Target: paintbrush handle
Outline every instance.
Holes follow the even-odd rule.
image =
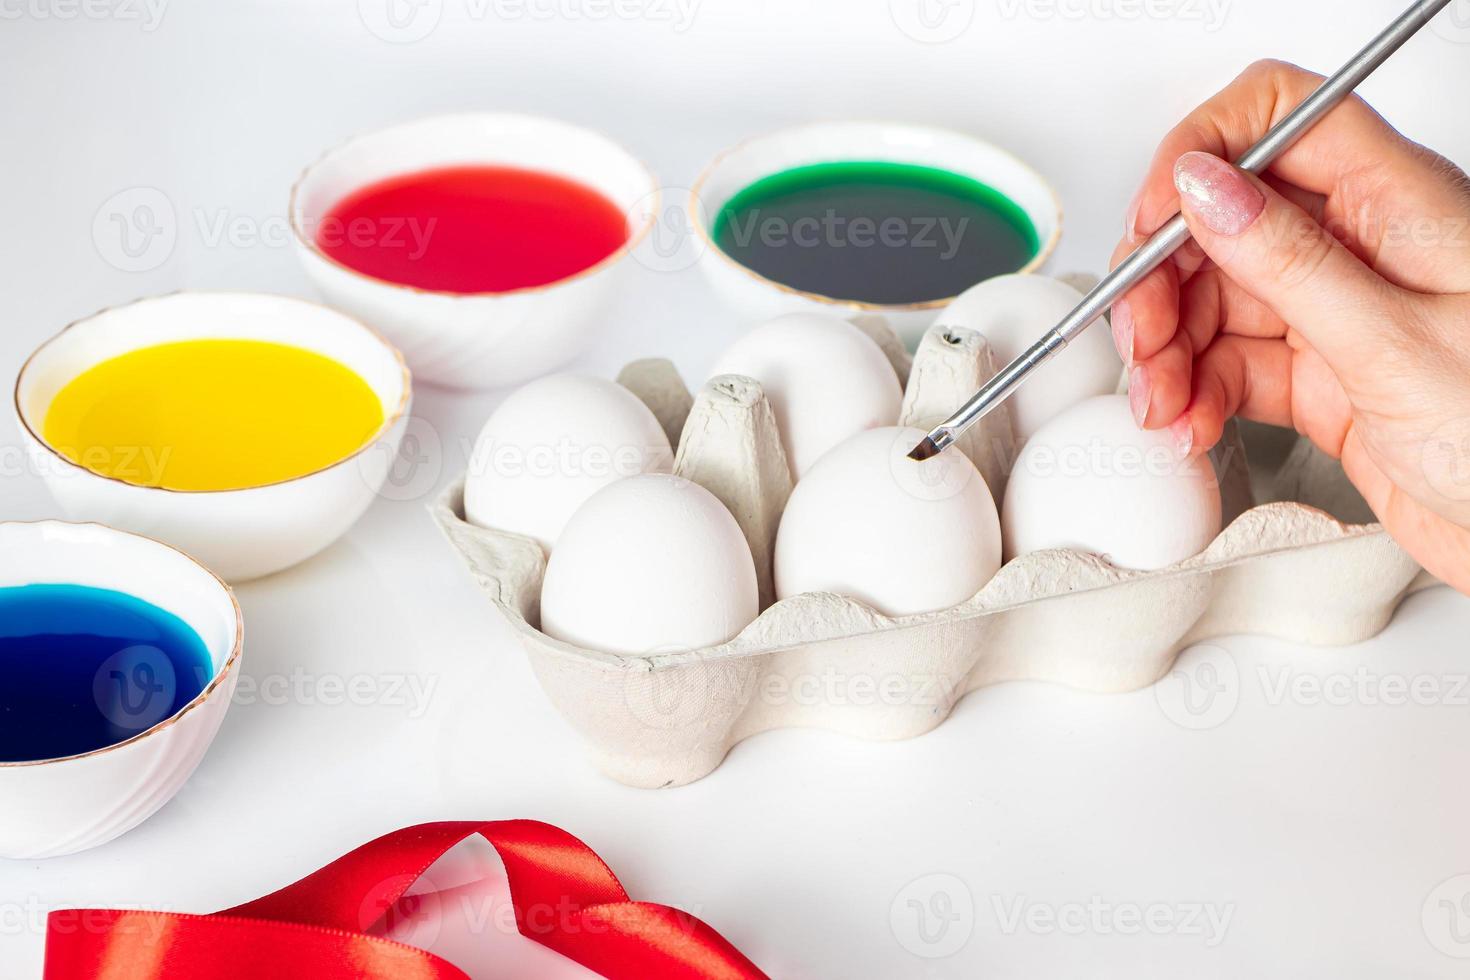
[[[946,448],[966,429],[1010,395],[1033,372],[1092,324],[1191,238],[1184,216],[1176,215],[1109,273],[1060,323],[984,385],[960,410],[930,433],[926,442],[936,451]],[[1258,175],[1347,96],[1452,0],[1418,0],[1337,72],[1330,77],[1238,159],[1237,166]]]

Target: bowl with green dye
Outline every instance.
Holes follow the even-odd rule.
[[[759,319],[797,311],[885,315],[911,347],[943,308],[968,287],[994,276],[1038,271],[1049,259],[1060,237],[1061,211],[1055,192],[1035,170],[1009,152],[967,134],[933,127],[881,122],[826,122],[790,128],[749,140],[717,156],[692,188],[690,208],[705,247],[700,262],[713,285],[731,305]]]

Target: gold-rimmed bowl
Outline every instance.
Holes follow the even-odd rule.
[[[355,319],[316,303],[277,295],[237,292],[186,291],[146,299],[104,310],[70,325],[35,351],[21,369],[14,390],[15,409],[31,463],[69,518],[95,521],[162,540],[191,554],[232,583],[255,578],[295,565],[325,548],[348,530],[374,500],[388,474],[407,423],[411,396],[410,375],[400,355],[387,341]],[[242,339],[275,342],[316,352],[352,370],[376,393],[384,419],[377,432],[354,453],[319,470],[279,482],[228,490],[184,491],[134,483],[97,473],[78,464],[43,439],[44,419],[51,402],[67,383],[98,363],[141,348],[192,339]]]
[[[1031,273],[1044,269],[1059,242],[1063,216],[1056,192],[1036,170],[1006,150],[971,135],[937,127],[881,121],[832,121],[795,126],[749,139],[718,154],[695,181],[687,207],[701,242],[700,264],[713,287],[731,306],[748,314],[753,323],[789,312],[825,312],[847,317],[864,314],[882,314],[911,349],[954,296],[935,297],[906,304],[874,303],[800,290],[756,272],[723,251],[713,237],[713,225],[720,213],[738,193],[761,179],[802,166],[851,161],[913,164],[948,171],[974,180],[999,192],[1022,208],[1037,233],[1038,249],[1025,266],[1007,272]]]
[[[193,558],[156,540],[100,525],[42,521],[0,523],[0,587],[46,584],[78,585],[123,592],[176,615],[198,634],[209,655],[212,675],[199,694],[182,708],[162,718],[150,713],[148,701],[130,701],[126,719],[109,712],[113,726],[137,732],[111,745],[63,758],[0,762],[0,858],[36,859],[73,853],[106,843],[148,819],[176,794],[196,768],[217,733],[231,700],[239,673],[244,625],[235,596],[224,582]],[[156,688],[131,693],[156,698]]]
[[[646,166],[618,143],[595,131],[551,118],[507,113],[468,113],[429,117],[364,134],[336,147],[305,169],[291,190],[289,217],[297,252],[308,276],[327,302],[380,329],[405,355],[419,381],[456,388],[491,388],[523,383],[565,365],[585,351],[595,338],[594,327],[630,254],[652,227],[658,208],[658,184]],[[602,194],[626,215],[628,236],[623,245],[602,260],[570,276],[547,284],[498,292],[464,293],[429,290],[373,277],[338,262],[319,247],[316,235],[333,206],[355,191],[385,179],[440,167],[475,164],[511,166],[570,178]]]

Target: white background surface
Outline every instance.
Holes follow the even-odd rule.
[[[415,401],[428,460],[335,547],[304,566],[238,590],[247,621],[246,676],[290,681],[287,697],[241,697],[197,775],[172,804],[140,829],[94,852],[42,863],[0,862],[0,978],[38,976],[46,908],[84,904],[210,911],[270,892],[374,835],[423,819],[525,816],[549,820],[582,837],[606,858],[635,897],[679,905],[701,915],[774,975],[821,977],[1455,977],[1469,969],[1470,910],[1470,800],[1465,774],[1470,737],[1470,601],[1441,588],[1411,598],[1382,637],[1356,648],[1318,651],[1260,638],[1234,637],[1184,657],[1192,678],[1235,677],[1200,731],[1175,724],[1183,684],[1111,698],[1022,683],[974,693],[936,733],[902,744],[867,744],[811,730],[768,733],[741,744],[711,777],[681,790],[633,791],[596,775],[423,509],[427,497],[463,467],[467,444],[498,397],[422,390]],[[308,292],[283,235],[287,187],[304,163],[349,134],[428,112],[487,107],[546,113],[593,125],[624,141],[674,187],[686,186],[711,154],[747,134],[806,119],[860,116],[932,121],[971,130],[1023,154],[1056,183],[1068,213],[1057,269],[1103,267],[1140,169],[1170,123],[1261,54],[1331,69],[1399,10],[1401,0],[1058,0],[959,0],[927,44],[897,28],[919,0],[702,0],[687,24],[653,4],[644,18],[599,17],[575,0],[495,7],[467,0],[428,0],[411,29],[435,28],[415,43],[388,43],[370,31],[386,3],[172,1],[158,19],[115,0],[82,13],[68,0],[0,0],[0,377],[64,323],[106,305],[185,286]],[[638,269],[583,366],[608,372],[635,355],[668,354],[694,379],[742,325],[737,312],[717,308],[698,275]],[[1365,88],[1367,96],[1410,135],[1470,164],[1463,95],[1470,87],[1470,13],[1463,29],[1425,33]],[[145,272],[115,269],[92,223],[114,195],[142,186],[161,190],[174,214],[176,245]],[[0,419],[0,518],[33,519],[58,513],[22,461],[12,419]],[[363,675],[384,693],[373,705],[324,704],[319,680]],[[940,912],[948,900],[955,915],[939,943],[918,937],[914,907]],[[1332,678],[1326,696],[1280,695],[1276,685],[1297,678]],[[391,695],[396,677],[433,689],[420,706]],[[1418,681],[1421,703],[1392,703],[1393,681]],[[1137,927],[1129,911],[1152,913],[1163,934]],[[213,237],[223,218],[255,239]]]

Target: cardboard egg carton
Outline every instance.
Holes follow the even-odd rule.
[[[1226,633],[1260,633],[1313,644],[1351,644],[1378,633],[1415,582],[1419,567],[1375,524],[1345,522],[1372,518],[1337,466],[1309,446],[1262,427],[1232,430],[1212,456],[1221,485],[1226,528],[1203,553],[1161,571],[1121,570],[1097,555],[1071,551],[1038,552],[1011,561],[968,602],[945,611],[894,618],[843,595],[806,594],[773,603],[771,558],[780,515],[792,484],[769,405],[756,381],[734,376],[715,378],[692,396],[667,360],[630,363],[618,380],[648,404],[677,448],[675,472],[708,488],[730,508],[749,540],[758,571],[763,613],[734,639],[715,647],[635,658],[579,648],[538,632],[539,593],[547,556],[530,538],[470,525],[463,518],[463,480],[451,486],[431,510],[474,577],[519,635],[546,695],[587,741],[598,767],[617,781],[644,788],[686,784],[713,771],[737,741],[772,728],[818,727],[876,740],[919,736],[941,723],[965,693],[1009,680],[1041,680],[1095,692],[1127,692],[1150,685],[1168,672],[1181,648]],[[854,321],[880,344],[906,386],[900,423],[927,428],[940,421],[996,370],[995,360],[983,337],[972,331],[934,327],[912,359],[880,318]],[[1003,409],[982,420],[959,445],[998,492],[1018,449]],[[1246,466],[1258,443],[1267,465]]]

